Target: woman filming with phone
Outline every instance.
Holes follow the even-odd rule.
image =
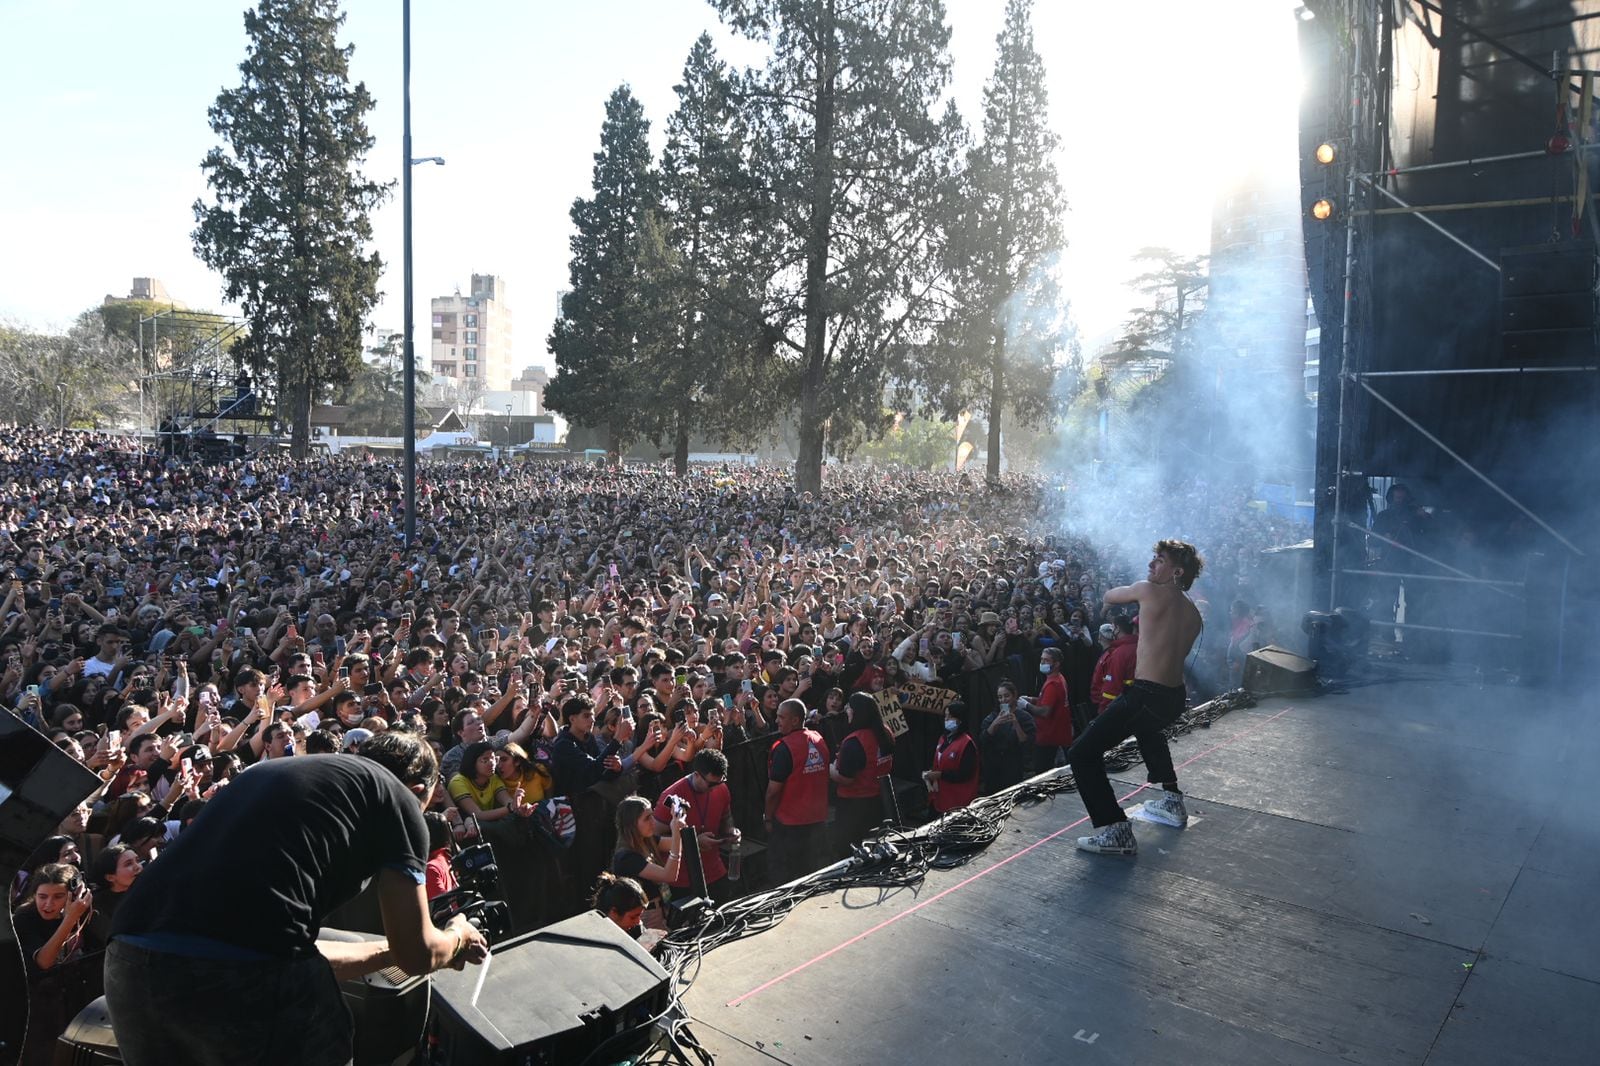
[[[24,960],[29,986],[29,1023],[20,1061],[28,1066],[52,1062],[55,1040],[70,1018],[91,999],[78,967],[71,966],[86,954],[86,948],[97,947],[86,934],[89,921],[94,912],[94,900],[77,867],[62,863],[48,863],[35,871],[26,890],[24,904],[12,915],[16,938]]]
[[[619,876],[633,878],[643,886],[647,899],[644,917],[646,927],[665,931],[666,925],[661,886],[672,884],[679,876],[682,859],[682,837],[686,824],[686,807],[675,810],[670,826],[670,837],[664,849],[656,831],[657,827],[650,802],[641,796],[631,795],[619,802],[616,814],[617,846],[611,865],[611,872]]]

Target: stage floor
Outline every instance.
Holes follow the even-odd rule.
[[[1269,1063],[1600,1063],[1600,830],[1593,771],[1600,762],[1600,706],[1531,689],[1485,688],[1398,666],[1389,680],[1307,700],[1267,700],[1173,744],[1192,819],[1186,831],[1135,822],[1141,852],[1131,859],[1076,853],[1073,838],[1089,832],[1075,794],[1017,811],[994,847],[959,870],[933,873],[918,892],[855,891],[809,900],[774,930],[710,953],[686,1000],[696,1034],[724,1066],[745,1063]],[[1142,785],[1142,766],[1114,778],[1125,797]]]

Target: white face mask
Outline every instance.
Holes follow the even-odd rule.
[[[1052,664],[1048,661],[1041,661],[1039,668],[1040,674],[1049,674],[1052,669]]]
[[[954,732],[959,728],[960,724],[959,720],[951,718],[947,718],[945,721],[945,728],[947,732]]]

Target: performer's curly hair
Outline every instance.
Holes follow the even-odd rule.
[[[1194,545],[1178,540],[1166,539],[1155,543],[1154,552],[1159,555],[1164,555],[1181,573],[1176,579],[1176,583],[1185,591],[1189,590],[1204,568],[1204,562]]]

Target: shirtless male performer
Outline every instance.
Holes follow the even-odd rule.
[[[1135,855],[1138,847],[1130,825],[1107,778],[1102,755],[1131,735],[1136,738],[1150,781],[1163,787],[1157,798],[1145,803],[1144,811],[1151,819],[1182,829],[1187,823],[1187,815],[1164,732],[1185,710],[1184,662],[1202,627],[1201,615],[1186,594],[1204,566],[1194,546],[1178,540],[1162,540],[1155,545],[1146,580],[1107,591],[1104,598],[1107,605],[1135,603],[1139,604],[1136,678],[1092,723],[1067,753],[1078,790],[1097,833],[1077,840],[1078,849],[1105,854]]]

